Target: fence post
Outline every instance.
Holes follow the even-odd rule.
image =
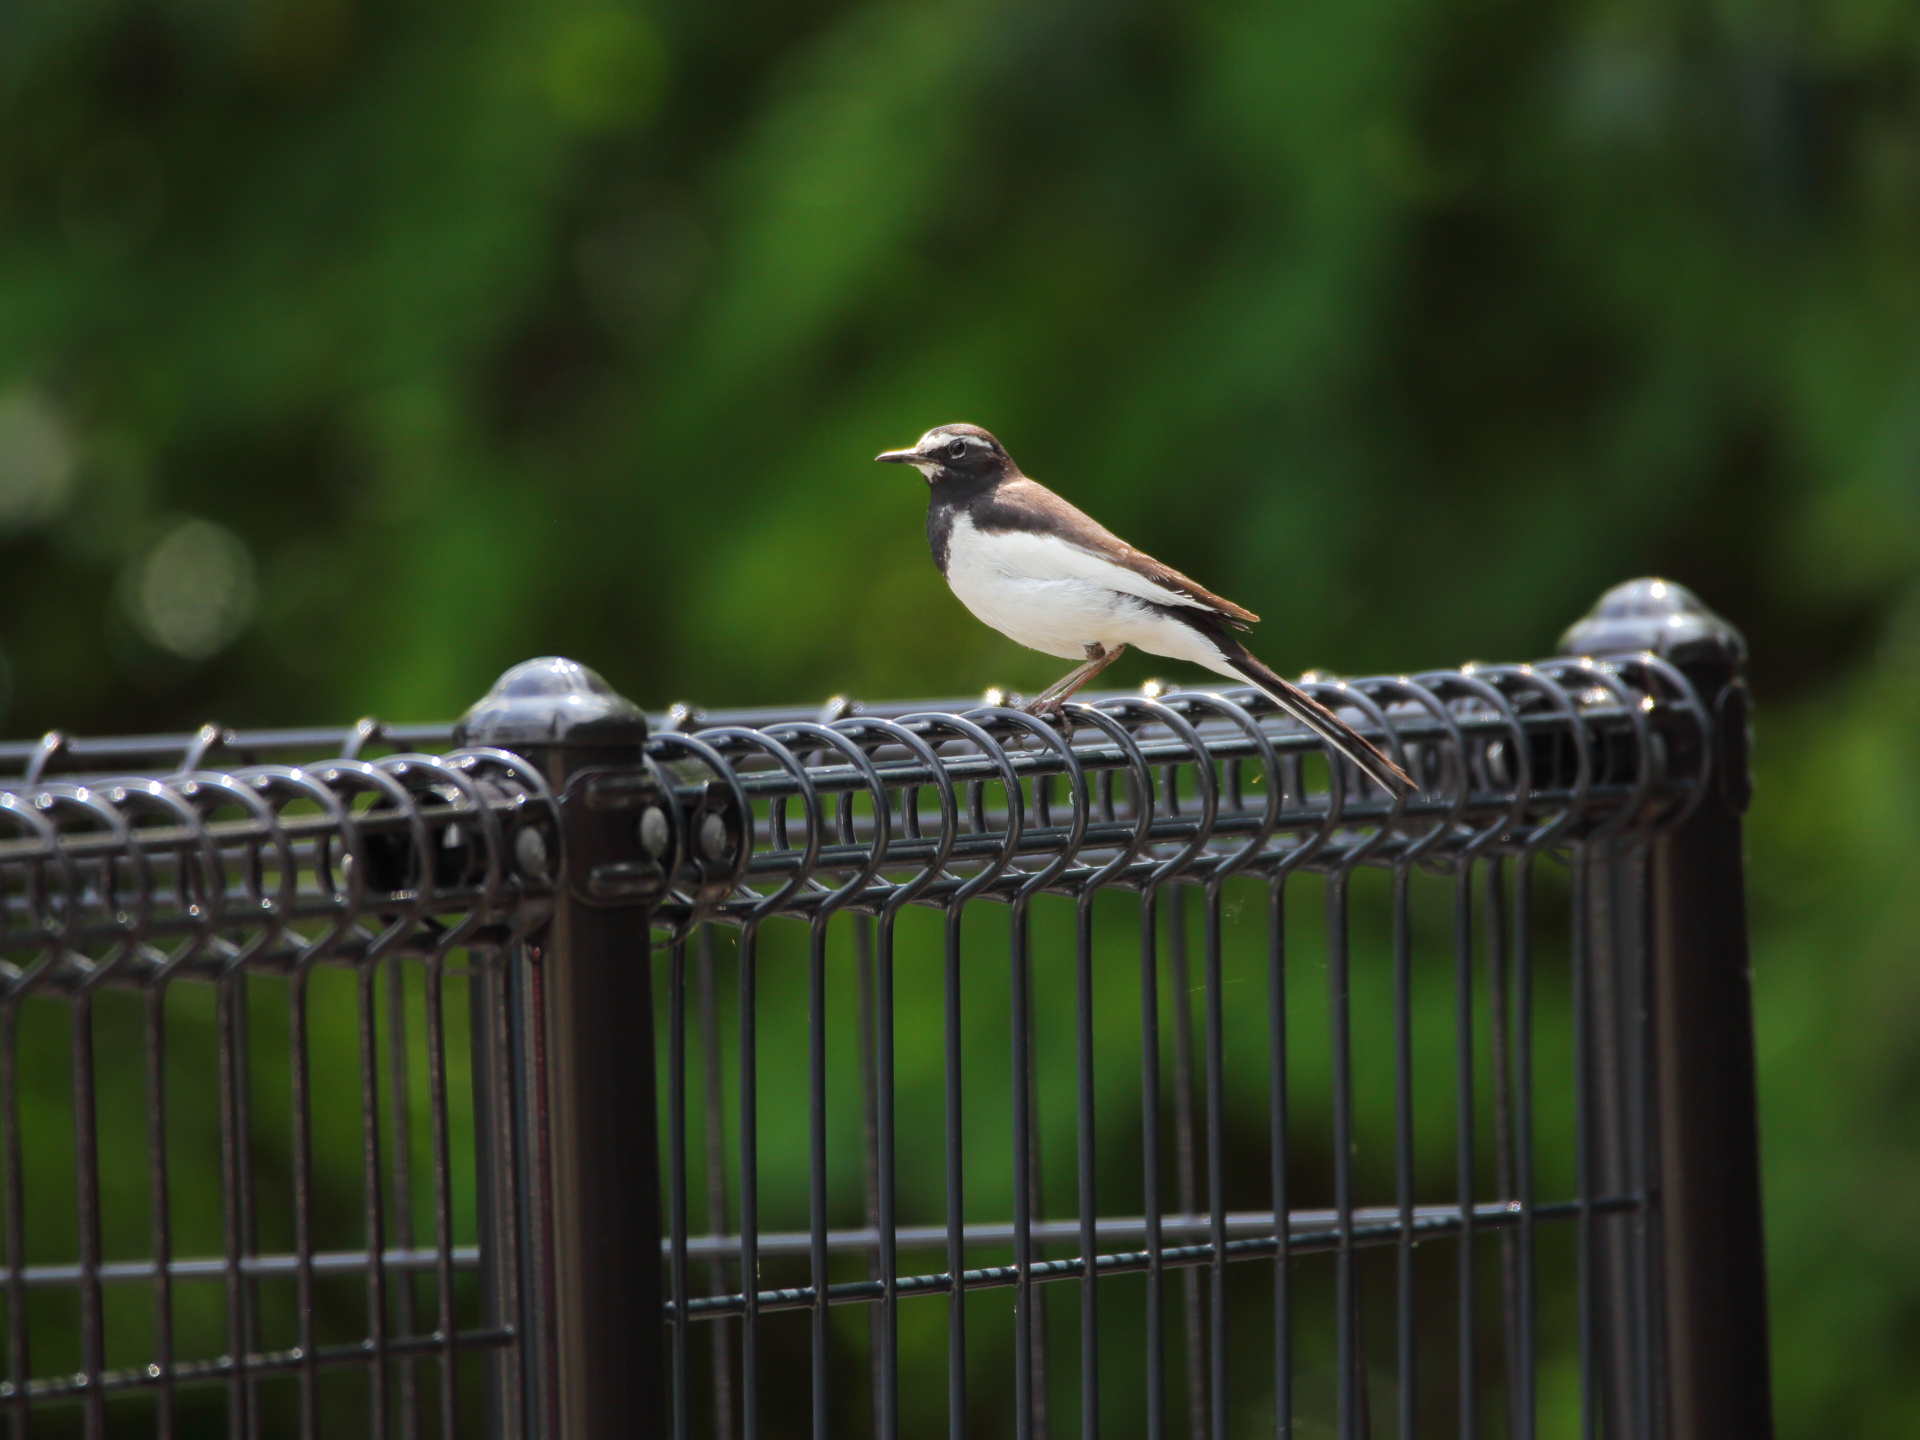
[[[510,669],[460,723],[458,743],[512,750],[538,765],[561,802],[560,854],[516,856],[518,863],[552,867],[553,918],[528,944],[511,980],[516,1057],[506,1070],[520,1074],[518,1190],[530,1255],[516,1278],[530,1440],[644,1440],[665,1433],[660,1202],[648,918],[677,828],[642,756],[648,729],[643,713],[590,669],[550,656]],[[507,1113],[496,1098],[489,1115]]]
[[[1710,790],[1684,822],[1658,837],[1651,848],[1648,933],[1653,1034],[1659,1243],[1654,1260],[1664,1336],[1668,1430],[1673,1440],[1770,1440],[1772,1417],[1750,970],[1745,906],[1741,818],[1750,794],[1744,640],[1682,586],[1644,578],[1615,587],[1566,635],[1562,653],[1600,656],[1654,651],[1683,671],[1711,716],[1714,763]]]

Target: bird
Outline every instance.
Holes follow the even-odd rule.
[[[959,600],[978,619],[1029,649],[1081,663],[1025,706],[1034,716],[1061,715],[1065,701],[1131,646],[1245,681],[1342,755],[1391,795],[1406,796],[1419,788],[1408,774],[1338,715],[1256,658],[1236,636],[1259,617],[1128,544],[1063,498],[1024,474],[999,441],[983,427],[965,423],[936,426],[908,448],[880,452],[875,461],[912,466],[928,481],[927,538],[936,564]]]

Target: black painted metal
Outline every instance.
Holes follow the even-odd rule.
[[[1638,892],[1617,915],[1616,926],[1640,921],[1639,941],[1648,953],[1644,1007],[1652,1032],[1650,1054],[1620,1081],[1646,1080],[1644,1157],[1657,1180],[1659,1204],[1646,1214],[1655,1269],[1633,1342],[1664,1341],[1661,1354],[1641,1363],[1663,1368],[1668,1410],[1658,1420],[1675,1440],[1766,1440],[1772,1430],[1751,991],[1740,820],[1749,796],[1744,645],[1739,634],[1681,586],[1639,580],[1613,590],[1568,637],[1564,648],[1597,656],[1655,651],[1685,674],[1710,718],[1704,737],[1714,748],[1713,778],[1686,815],[1655,833],[1624,863]],[[1658,1395],[1656,1374],[1640,1389]]]
[[[1273,1432],[1412,1437],[1493,1426],[1534,1435],[1543,1344],[1577,1318],[1584,1434],[1611,1440],[1715,1440],[1768,1434],[1750,1033],[1738,847],[1745,783],[1738,639],[1679,589],[1640,582],[1611,594],[1555,661],[1312,686],[1422,779],[1421,793],[1394,803],[1250,691],[1094,696],[1052,727],[998,705],[856,705],[646,718],[579,666],[548,659],[512,670],[458,728],[385,726],[0,745],[0,902],[0,1278],[7,1287],[0,1408],[24,1437],[47,1406],[76,1406],[82,1432],[177,1431],[186,1387],[222,1386],[232,1434],[551,1437],[900,1433],[1226,1436],[1269,1414]],[[137,991],[149,1256],[106,1248],[107,1177],[125,1169],[99,1035],[120,991]],[[220,1143],[224,1245],[179,1253],[177,1116],[199,1074]],[[70,1145],[51,1155],[24,1121],[20,1052],[62,1006]],[[314,1147],[332,1113],[353,1117],[361,1243],[348,1247]],[[350,971],[351,1087],[314,1043],[334,968]],[[262,1063],[285,1050],[289,1167],[262,1163]],[[113,1295],[131,1285],[151,1296],[150,1364],[129,1364]],[[75,1213],[53,1249],[33,1208],[57,1161]],[[317,1318],[352,1283],[361,1338],[341,1342]],[[208,1285],[223,1297],[217,1341],[179,1298]],[[79,1327],[56,1334],[37,1292],[69,1296]],[[177,1010],[208,994],[210,1040],[179,1029]],[[1544,1241],[1553,1231],[1577,1241],[1577,1276]],[[247,1026],[282,1005],[272,1045]],[[1309,1353],[1330,1379],[1295,1384]]]
[[[667,1433],[661,1346],[661,1189],[656,1144],[635,1141],[633,1117],[656,1115],[649,911],[676,865],[677,807],[643,761],[646,718],[592,672],[566,660],[545,658],[510,670],[462,722],[458,739],[477,746],[515,750],[534,764],[560,799],[552,910],[542,931],[518,947],[526,987],[538,990],[536,1056],[529,1078],[541,1143],[531,1182],[521,1187],[536,1213],[535,1243],[546,1259],[536,1305],[523,1311],[528,1356],[538,1377],[535,1433],[573,1440],[620,1434],[642,1440]],[[674,948],[675,1081],[684,1079],[682,947]],[[673,1200],[683,1238],[685,1194],[682,1184]],[[684,1154],[683,1112],[674,1118],[677,1153]],[[683,1084],[673,1096],[684,1107]]]

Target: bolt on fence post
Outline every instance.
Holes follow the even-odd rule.
[[[649,927],[650,906],[663,891],[676,824],[642,754],[648,730],[643,713],[592,671],[571,661],[549,656],[514,667],[461,721],[457,742],[512,750],[537,764],[560,801],[561,835],[516,845],[515,864],[552,877],[552,917],[512,965],[507,1021],[479,1022],[476,1042],[509,1044],[517,1053],[505,1067],[479,1060],[490,1075],[516,1074],[525,1091],[511,1108],[490,1096],[485,1120],[499,1129],[513,1109],[522,1262],[518,1276],[485,1276],[490,1295],[515,1290],[529,1440],[642,1440],[665,1433],[660,1209]],[[483,1213],[498,1215],[505,1191],[498,1179],[484,1179]],[[492,1405],[514,1406],[517,1399],[500,1383],[490,1386]],[[482,1157],[500,1152],[483,1137]],[[483,1232],[483,1243],[511,1238]]]
[[[1649,1139],[1658,1204],[1652,1299],[1660,1320],[1666,1391],[1665,1428],[1672,1440],[1771,1440],[1772,1417],[1750,970],[1744,886],[1741,818],[1750,795],[1744,640],[1681,585],[1644,578],[1612,588],[1562,642],[1562,653],[1602,656],[1655,651],[1687,675],[1709,716],[1714,760],[1709,789],[1685,821],[1661,834],[1651,846],[1647,903],[1655,1135]]]

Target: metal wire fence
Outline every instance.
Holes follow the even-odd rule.
[[[1745,801],[1737,638],[1678,588],[1643,581],[1612,593],[1556,660],[1312,685],[1319,698],[1390,748],[1421,789],[1395,801],[1250,691],[1106,694],[1045,723],[1001,703],[647,717],[568,661],[518,666],[456,730],[389,727],[0,746],[0,1112],[7,1375],[0,1398],[15,1433],[586,1436],[949,1435],[1764,1435],[1768,1423],[1737,816]]]

